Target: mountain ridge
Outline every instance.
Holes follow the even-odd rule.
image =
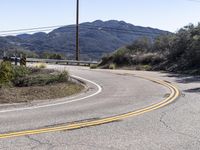
[[[169,34],[170,32],[148,27],[136,26],[126,22],[122,21],[113,20],[105,21],[97,20],[93,22],[86,22],[80,24],[80,44],[81,58],[85,60],[93,59],[95,60],[99,59],[104,55],[112,52],[118,48],[131,43],[135,40],[142,37],[147,37],[153,39],[158,36],[164,34]],[[46,51],[62,53],[67,55],[67,58],[72,59],[74,58],[75,50],[75,25],[69,25],[62,27],[58,28],[48,33],[40,32],[32,34],[23,34],[15,36],[0,37],[0,47],[18,47],[39,53]]]

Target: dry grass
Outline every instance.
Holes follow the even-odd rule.
[[[90,67],[90,69],[97,69],[98,65],[94,64],[91,64]]]
[[[116,64],[113,64],[113,63],[109,65],[109,69],[113,69],[112,70],[116,69]]]
[[[53,99],[65,97],[78,93],[82,91],[84,87],[82,85],[74,83],[68,82],[70,83],[59,83],[51,85],[45,86],[38,86],[26,87],[22,87],[4,88],[0,89],[0,103],[15,103],[30,102],[34,100],[40,100]]]
[[[34,66],[37,68],[43,69],[47,67],[47,64],[43,63],[38,63]]]

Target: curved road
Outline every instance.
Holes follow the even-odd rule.
[[[116,71],[91,70],[81,67],[72,67],[56,66],[57,69],[67,69],[72,74],[88,80],[86,80],[88,88],[85,92],[70,98],[46,102],[34,102],[30,104],[22,105],[0,106],[0,130],[2,139],[0,139],[0,149],[64,149],[92,150],[101,149],[143,149],[182,149],[190,147],[190,148],[198,149],[199,143],[195,140],[196,144],[190,142],[190,141],[198,138],[199,137],[184,132],[180,132],[173,128],[164,119],[168,118],[169,109],[174,111],[176,104],[180,105],[179,102],[181,98],[173,104],[160,109],[143,114],[128,118],[124,117],[107,124],[102,124],[99,126],[86,127],[74,130],[66,130],[64,129],[53,132],[47,131],[49,132],[42,133],[42,131],[49,129],[54,129],[71,125],[72,124],[83,124],[87,122],[94,122],[101,119],[113,116],[117,116],[122,114],[131,112],[160,102],[170,96],[172,92],[169,88],[157,83],[136,76],[150,76],[164,80],[173,80],[165,74],[146,72]],[[174,126],[180,125],[181,122],[175,122]],[[23,135],[15,137],[15,133]],[[169,141],[173,143],[173,145],[168,145]],[[173,118],[175,116],[169,116],[169,119]],[[55,66],[48,66],[51,68],[55,68]],[[180,136],[184,137],[182,139],[178,138]],[[169,120],[169,122],[173,122],[173,120]],[[181,119],[183,116],[179,116]],[[42,134],[36,134],[37,132]]]

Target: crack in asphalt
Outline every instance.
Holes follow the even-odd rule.
[[[164,126],[172,132],[180,135],[186,136],[193,139],[200,144],[200,138],[197,137],[192,135],[188,134],[178,131],[177,131],[171,127],[168,123],[167,124],[165,120],[164,122],[164,117],[166,116],[169,111],[173,111],[177,108],[175,107],[172,109],[170,109],[164,112],[162,112],[162,113],[159,120]]]
[[[68,146],[75,146],[79,145],[80,146],[84,146],[94,148],[96,149],[97,148],[109,150],[120,150],[122,149],[111,147],[105,146],[101,146],[90,144],[83,144],[77,143],[79,144],[71,144]]]
[[[46,145],[50,147],[47,149],[53,149],[51,148],[56,147],[51,143],[49,142],[51,141],[46,142],[42,142],[39,140],[30,136],[31,135],[26,135],[25,137],[29,139],[27,140],[37,143],[37,145],[32,147],[31,146],[31,150],[33,150],[37,148],[42,145]]]
[[[162,113],[159,120],[165,127],[172,131],[174,130],[171,128],[172,127],[168,125],[164,120],[164,118],[167,114],[167,112],[162,112]]]

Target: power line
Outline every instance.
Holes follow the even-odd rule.
[[[110,27],[89,25],[83,24],[82,25],[81,23],[80,28],[84,29],[83,28],[94,30],[103,31],[111,31],[123,33],[129,34],[142,35],[148,34],[161,35],[161,33],[154,32],[150,31],[146,31],[131,29],[126,29]],[[56,26],[50,26],[44,27],[30,28],[14,30],[0,31],[0,36],[7,36],[13,34],[13,35],[22,34],[38,32],[47,31],[51,31],[53,29],[62,27],[71,28],[75,29],[77,27],[74,25],[69,26],[63,25],[60,25]],[[74,31],[75,33],[75,30]],[[1,34],[2,33],[4,34]]]
[[[14,34],[14,36],[19,35],[31,33],[45,32],[51,31],[53,29],[44,29],[42,30],[31,31],[21,32],[16,32],[12,33],[0,34],[0,36],[13,36]],[[13,35],[11,35],[11,34],[12,34]]]
[[[35,31],[40,30],[47,29],[51,30],[50,29],[63,27],[66,25],[58,25],[54,26],[49,26],[43,27],[29,28],[22,29],[12,30],[8,30],[0,31],[0,33],[14,33],[24,31],[33,31],[31,30]]]
[[[70,28],[74,28],[74,29],[77,27],[73,25],[69,26],[63,25],[59,25],[57,26],[49,26],[45,27],[31,28],[22,29],[14,30],[10,30],[0,31],[0,36],[8,36],[12,34],[13,35],[25,34],[30,33],[43,32],[52,31],[50,30],[63,27]],[[115,28],[111,27],[107,27],[103,26],[105,27],[100,26],[88,25],[81,24],[80,27],[81,28],[87,27],[86,29],[96,30],[101,31],[112,31],[124,33],[130,34],[133,33],[137,35],[144,35],[148,33],[151,34],[157,35],[161,35],[161,33],[149,31],[136,30],[130,29]],[[167,31],[166,31],[166,33],[171,33]],[[76,30],[72,31],[72,32],[76,32],[74,31]],[[158,31],[160,30],[158,29],[157,29]],[[4,34],[1,34],[2,33]]]

